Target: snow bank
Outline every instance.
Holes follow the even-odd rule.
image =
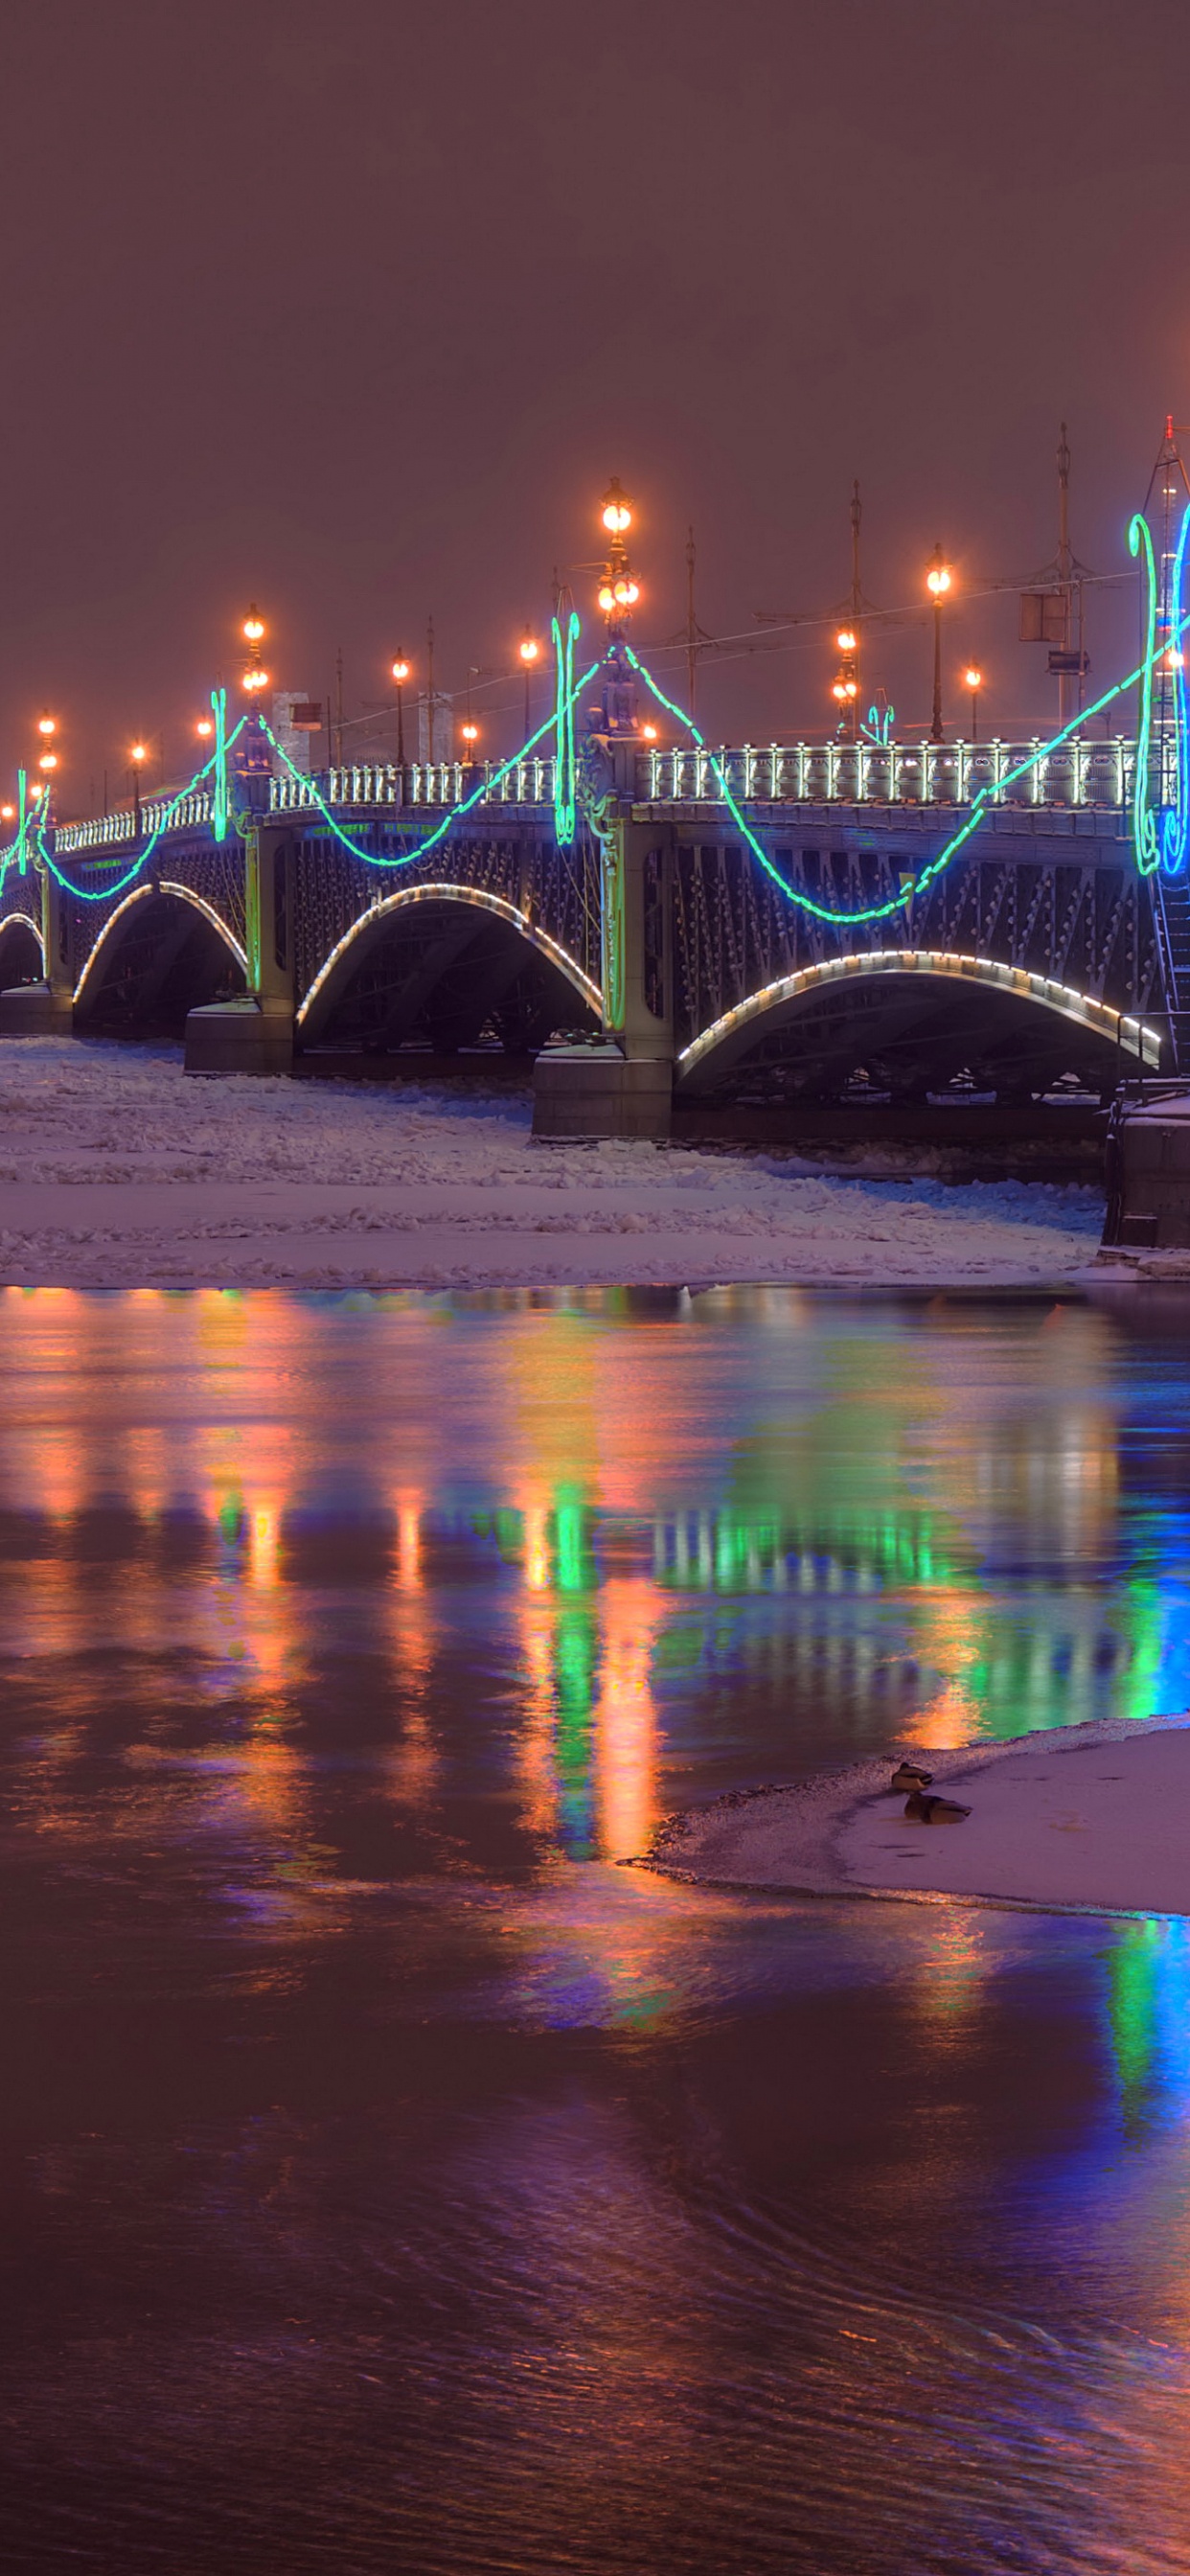
[[[0,1040],[0,1283],[109,1287],[137,1285],[524,1285],[744,1281],[847,1285],[1055,1284],[1088,1260],[1101,1226],[1101,1200],[1087,1187],[826,1177],[803,1162],[636,1143],[556,1146],[532,1141],[528,1100],[435,1087],[183,1075],[180,1049],[78,1040]]]
[[[802,1783],[724,1799],[673,1821],[661,1832],[650,1865],[691,1880],[839,1894],[957,1896],[1049,1907],[1190,1914],[1190,1715],[1180,1721],[1114,1719],[946,1752],[897,1747],[884,1756]],[[933,1773],[933,1788],[971,1807],[964,1822],[932,1827],[907,1820],[903,1794],[889,1794],[888,1781],[899,1754],[907,1749]]]

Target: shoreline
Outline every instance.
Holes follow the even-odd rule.
[[[945,1749],[897,1741],[885,1754],[796,1781],[731,1792],[707,1806],[680,1812],[662,1821],[647,1852],[628,1864],[690,1884],[753,1892],[915,1903],[966,1903],[1019,1910],[1082,1914],[1190,1916],[1190,1811],[1190,1718],[1190,1712],[1173,1717],[1095,1719],[1080,1725]],[[904,1795],[888,1793],[890,1773],[904,1756],[922,1762],[933,1775],[932,1788],[972,1806],[967,1822],[946,1827],[913,1825],[904,1820]],[[1098,1756],[1110,1746],[1112,1770],[1104,1772]]]

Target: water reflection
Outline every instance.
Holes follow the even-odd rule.
[[[164,1583],[175,1649],[192,1658],[207,1705],[234,1711],[239,1757],[259,1781],[251,1812],[295,1830],[303,1714],[329,1634],[349,1636],[384,1718],[386,1772],[396,1806],[425,1814],[450,1780],[441,1714],[478,1649],[480,1693],[504,1693],[507,1784],[525,1835],[577,1858],[630,1853],[704,1753],[726,1768],[746,1736],[752,1766],[815,1762],[906,1730],[933,1744],[1182,1704],[1190,1691],[1187,1528],[1180,1492],[1155,1502],[1135,1460],[1154,1438],[1183,1440],[1109,1320],[1077,1306],[1026,1307],[997,1321],[943,1301],[881,1317],[771,1292],[726,1292],[618,1313],[624,1299],[318,1300],[149,1292],[123,1299],[8,1290],[2,1302],[5,1396],[0,1445],[9,1516],[8,1633],[25,1666],[70,1665],[79,1706],[96,1649],[149,1664],[161,1650]],[[369,1354],[362,1378],[353,1361],[362,1324]],[[285,1389],[302,1386],[300,1421]]]
[[[1187,2563],[1185,2221],[1190,2122],[1190,1951],[1181,1926],[734,1899],[615,1869],[667,1809],[745,1780],[797,1773],[912,1731],[938,1740],[1186,1703],[1190,1383],[1181,1352],[1075,1306],[815,1302],[767,1290],[678,1297],[4,1296],[0,1301],[5,1869],[9,2361],[0,2358],[7,2449],[0,2550],[15,2565],[259,2567],[485,2567],[712,2576],[879,2576],[988,2564],[1171,2576]]]

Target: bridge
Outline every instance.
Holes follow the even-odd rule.
[[[1148,632],[1142,662],[1046,743],[943,741],[937,675],[931,739],[904,743],[852,712],[831,741],[712,748],[631,646],[627,631],[639,592],[623,542],[632,514],[615,482],[605,497],[604,643],[597,661],[575,676],[580,621],[570,605],[556,614],[553,715],[507,761],[433,766],[377,763],[306,775],[262,715],[261,621],[250,612],[246,711],[229,729],[226,691],[211,693],[213,752],[176,792],[91,821],[54,823],[48,795],[28,806],[22,773],[17,836],[0,857],[0,1032],[184,1033],[188,1070],[276,1073],[332,1053],[401,1061],[481,1047],[535,1059],[535,1129],[544,1135],[665,1134],[676,1103],[831,1101],[857,1082],[901,1102],[961,1083],[1023,1106],[1066,1080],[1107,1097],[1126,1073],[1176,1072],[1190,1052],[1190,720],[1182,645],[1189,505],[1174,552],[1135,517],[1129,537],[1148,574]],[[674,738],[662,749],[640,713],[648,695]],[[1106,730],[1135,690],[1137,738]]]
[[[896,1099],[919,1097],[962,1075],[1001,1098],[1026,1100],[1066,1076],[1107,1094],[1125,1071],[1174,1069],[1190,1012],[1190,910],[1179,881],[1139,872],[1132,849],[1136,746],[1124,737],[1077,736],[1058,744],[829,742],[664,750],[598,733],[581,746],[573,837],[559,836],[557,751],[473,767],[370,764],[304,777],[278,760],[268,726],[252,714],[228,755],[228,816],[218,835],[217,782],[37,834],[6,859],[0,905],[0,1029],[183,1034],[192,1068],[279,1071],[324,1052],[452,1054],[481,1044],[538,1058],[538,1124],[554,1132],[663,1132],[671,1099],[836,1099],[858,1070]]]

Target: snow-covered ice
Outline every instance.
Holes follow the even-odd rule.
[[[0,1040],[0,1284],[97,1286],[379,1286],[636,1284],[746,1281],[849,1285],[1052,1284],[1087,1262],[1100,1232],[1102,1200],[1085,1186],[829,1177],[798,1160],[631,1143],[555,1146],[532,1141],[528,1100],[442,1087],[184,1075],[179,1048],[51,1039]]]

